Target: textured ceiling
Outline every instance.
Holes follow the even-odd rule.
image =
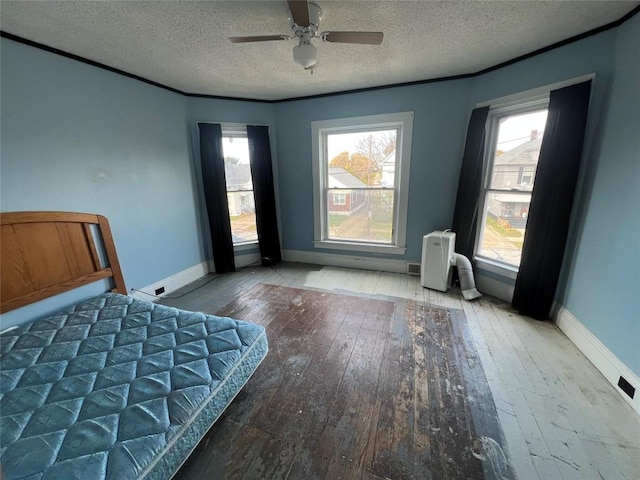
[[[230,36],[290,33],[287,4],[284,0],[266,1],[37,1],[1,1],[0,26],[5,32],[80,56],[188,93],[272,100],[429,79],[476,72],[618,20],[640,3],[636,1],[317,1],[323,11],[320,30],[354,30],[383,31],[385,35],[381,46],[339,44],[314,41],[318,49],[318,66],[312,75],[293,62],[291,50],[295,41],[231,44],[226,38]]]

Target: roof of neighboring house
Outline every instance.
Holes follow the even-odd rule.
[[[531,140],[503,153],[495,158],[495,165],[512,164],[524,165],[531,164],[536,164],[538,160],[538,155],[541,147],[542,137]]]
[[[250,166],[249,164],[231,164],[225,163],[225,173],[227,189],[238,190],[251,190],[252,188]]]
[[[329,168],[329,188],[359,188],[366,187],[366,184],[356,177],[342,168]]]
[[[387,155],[383,161],[381,165],[384,166],[395,166],[396,160],[396,151],[395,149]]]

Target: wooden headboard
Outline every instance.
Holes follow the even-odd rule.
[[[102,279],[113,278],[113,291],[126,295],[127,292],[108,221],[105,217],[93,214],[62,212],[12,212],[0,214],[0,314]],[[102,258],[106,258],[107,265],[103,265],[99,252],[103,253]],[[95,239],[92,231],[98,232],[101,239]]]

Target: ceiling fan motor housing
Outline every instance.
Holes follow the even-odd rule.
[[[313,3],[308,3],[309,25],[300,25],[296,23],[290,15],[289,19],[294,36],[298,38],[300,43],[310,43],[312,38],[317,37],[317,33],[319,28],[322,12],[319,6]]]

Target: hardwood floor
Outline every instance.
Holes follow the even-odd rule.
[[[540,322],[518,315],[506,303],[487,297],[471,302],[463,301],[457,289],[444,293],[421,288],[417,277],[389,273],[283,263],[273,269],[261,267],[249,268],[232,274],[206,277],[164,299],[162,303],[188,309],[214,313],[259,283],[373,296],[405,298],[429,305],[462,310],[466,319],[468,334],[480,360],[505,438],[513,474],[518,479],[640,479],[640,419],[583,355],[551,322]],[[255,427],[244,427],[238,421],[235,429],[242,429],[257,442],[274,441]],[[283,470],[267,478],[312,478],[314,477]],[[228,436],[228,442],[232,449],[233,431],[224,431],[218,435]],[[245,458],[242,463],[246,469],[251,466],[252,458]],[[279,445],[284,456],[294,453]],[[361,478],[386,478],[369,473]],[[400,478],[399,474],[389,471],[388,478]],[[380,404],[380,411],[384,413],[386,406]],[[232,478],[243,478],[239,470],[237,476]]]

